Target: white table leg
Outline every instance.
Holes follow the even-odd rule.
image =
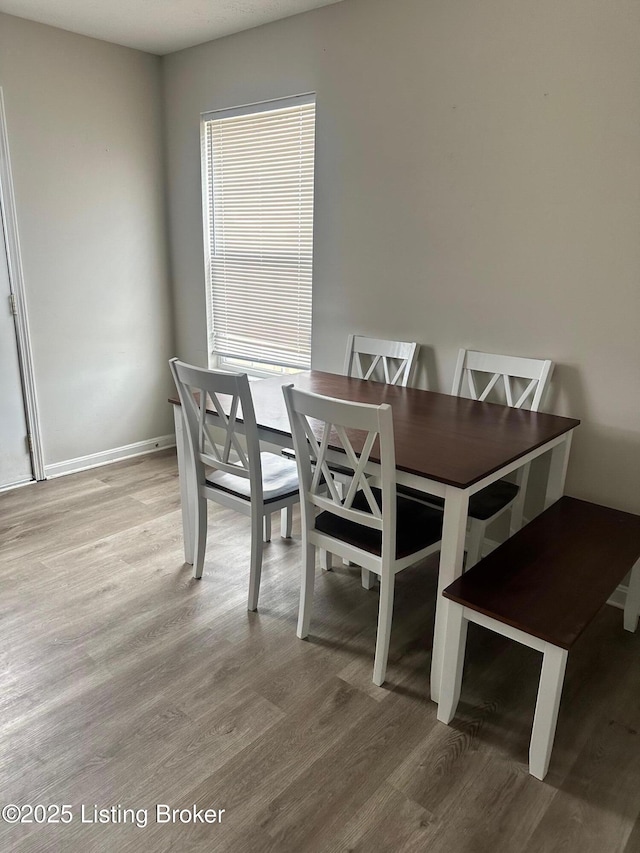
[[[509,536],[512,536],[522,528],[523,524],[523,517],[531,465],[528,463],[517,470],[515,481],[519,487],[519,491],[511,508],[510,515],[510,525]]]
[[[187,462],[189,452],[187,435],[183,422],[181,406],[174,405],[174,418],[178,467],[181,501],[185,562],[192,565],[194,561],[194,548],[193,535],[195,527],[195,508],[193,499],[194,491],[191,481],[192,474],[191,467]]]
[[[465,570],[468,570],[480,560],[482,556],[482,551],[486,533],[487,523],[479,519],[472,519],[469,532],[467,536],[467,554]]]
[[[635,632],[638,626],[640,610],[640,559],[634,565],[631,571],[624,610],[624,627],[626,631]]]
[[[465,491],[447,485],[445,496],[445,502],[442,541],[439,566],[431,672],[431,700],[438,702],[443,663],[444,642],[448,610],[446,599],[442,598],[441,591],[462,574],[463,567],[465,539],[469,494]]]
[[[564,489],[572,437],[572,431],[566,434],[565,439],[553,448],[551,452],[551,459],[545,497],[544,507],[547,508],[557,501],[564,493]]]
[[[449,724],[455,715],[460,696],[465,654],[468,622],[463,616],[463,607],[458,604],[445,599],[447,611],[447,625],[443,661],[443,669],[437,715],[438,720],[444,723]]]
[[[529,768],[531,775],[541,780],[545,778],[548,768],[555,735],[558,714],[568,654],[566,650],[551,644],[547,644],[544,652],[529,753]]]

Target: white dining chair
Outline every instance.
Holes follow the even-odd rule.
[[[525,357],[498,355],[460,348],[454,375],[452,394],[456,396],[467,396],[472,399],[485,402],[497,402],[516,408],[526,408],[537,412],[548,387],[553,369],[553,361]],[[487,527],[505,512],[510,511],[509,536],[513,534],[522,527],[525,496],[529,476],[530,464],[525,464],[514,473],[514,481],[500,480],[472,495],[469,501],[465,570],[477,563],[481,556]],[[442,499],[429,497],[426,501],[433,506],[444,506]],[[411,493],[416,499],[425,500],[424,496],[410,490],[400,490],[405,494]]]
[[[378,406],[344,401],[296,390],[292,384],[283,388],[293,436],[301,493],[303,562],[297,636],[304,639],[309,633],[312,610],[317,548],[324,549],[364,568],[380,577],[380,599],[373,679],[380,686],[385,680],[391,630],[395,574],[439,549],[442,527],[442,513],[425,505],[397,495],[392,408],[386,404]],[[344,465],[352,475],[344,497],[327,458],[330,446],[344,450]],[[364,471],[377,440],[376,456],[380,461],[379,488],[370,485]]]
[[[415,342],[408,342],[379,339],[350,334],[347,340],[344,369],[345,375],[353,377],[406,387],[413,375],[419,351],[419,344]],[[332,555],[321,550],[320,561],[324,569],[330,571],[332,566]],[[376,579],[363,568],[362,573],[362,584],[364,588],[370,589]],[[343,475],[344,482],[348,485],[348,477]]]
[[[260,452],[260,448],[253,404],[247,375],[200,368],[174,359],[169,360],[179,397],[188,439],[189,451],[187,463],[190,468],[193,506],[194,578],[202,578],[207,534],[207,501],[213,501],[251,518],[251,548],[248,610],[256,610],[258,602],[263,552],[263,537],[270,540],[271,514],[282,510],[282,536],[291,537],[291,509],[299,500],[296,463],[270,452]],[[207,420],[207,409],[218,416],[214,423]]]
[[[419,343],[376,339],[350,334],[347,341],[344,371],[345,375],[357,378],[377,380],[385,383],[406,387],[410,382],[416,363],[419,347]]]
[[[452,394],[490,402],[495,400],[515,408],[527,408],[532,411],[538,411],[548,387],[553,369],[553,362],[548,360],[500,355],[460,349],[454,375]],[[473,495],[469,502],[469,527],[466,568],[470,568],[480,559],[488,525],[505,512],[510,511],[510,536],[522,527],[524,504],[531,465],[527,464],[515,471],[514,482],[500,480]]]

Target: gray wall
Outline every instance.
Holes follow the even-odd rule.
[[[4,92],[29,317],[32,331],[36,384],[43,428],[45,461],[48,465],[172,433],[172,418],[166,400],[170,385],[167,363],[173,347],[170,293],[168,275],[162,145],[160,58],[0,14],[0,84]]]
[[[199,148],[200,111],[315,90],[318,106],[313,362],[315,367],[339,370],[348,331],[422,341],[421,385],[449,390],[458,345],[549,357],[558,365],[549,409],[583,418],[573,449],[568,485],[570,493],[640,512],[640,241],[640,53],[636,48],[640,9],[636,3],[605,0],[452,3],[447,0],[346,0],[337,4],[160,59],[0,14],[0,84],[4,92],[47,465],[170,433],[166,360],[173,350],[172,311],[166,260],[160,71],[164,71],[169,208],[177,349],[182,356],[205,364],[206,346]]]
[[[558,364],[548,409],[583,419],[574,443],[567,487],[571,494],[640,512],[640,158],[640,50],[640,5],[622,0],[485,0],[479,4],[432,0],[344,0],[344,2],[172,55],[164,58],[172,263],[175,284],[177,345],[181,356],[206,364],[199,146],[199,112],[308,91],[317,92],[317,165],[314,292],[313,365],[340,371],[345,340],[350,330],[423,342],[421,384],[449,390],[458,346],[550,358]]]

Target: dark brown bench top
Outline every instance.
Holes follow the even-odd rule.
[[[569,649],[640,556],[640,516],[564,496],[443,591],[444,596],[458,603],[562,648]]]

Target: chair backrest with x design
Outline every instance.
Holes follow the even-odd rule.
[[[252,499],[262,501],[262,479],[259,444],[254,409],[247,375],[200,368],[184,363],[175,358],[170,361],[171,370],[177,387],[187,431],[192,463],[195,467],[196,481],[201,487],[205,482],[205,470],[209,468],[249,479]],[[207,408],[218,416],[214,423],[207,421]],[[238,422],[241,419],[243,440],[239,439]]]
[[[345,401],[298,390],[289,384],[283,390],[290,420],[301,485],[303,517],[303,539],[314,530],[316,512],[328,512],[347,520],[382,532],[381,558],[391,560],[395,553],[396,506],[395,461],[392,409],[387,403],[379,406]],[[343,495],[327,457],[331,449],[341,450],[340,467],[350,469],[350,484]],[[375,449],[374,457],[380,462],[380,488],[382,495],[382,507],[377,503],[365,473],[367,464]],[[354,508],[353,504],[358,492],[364,496],[364,505],[370,510]]]
[[[404,386],[408,385],[416,363],[419,345],[414,342],[406,342],[382,340],[361,336],[349,335],[347,345],[344,371],[346,375],[364,379],[371,379],[391,384]]]
[[[499,402],[515,408],[525,407],[533,411],[537,411],[547,389],[553,367],[553,361],[547,360],[500,355],[460,349],[454,376],[452,395],[461,396],[466,391],[471,398],[480,401]]]

